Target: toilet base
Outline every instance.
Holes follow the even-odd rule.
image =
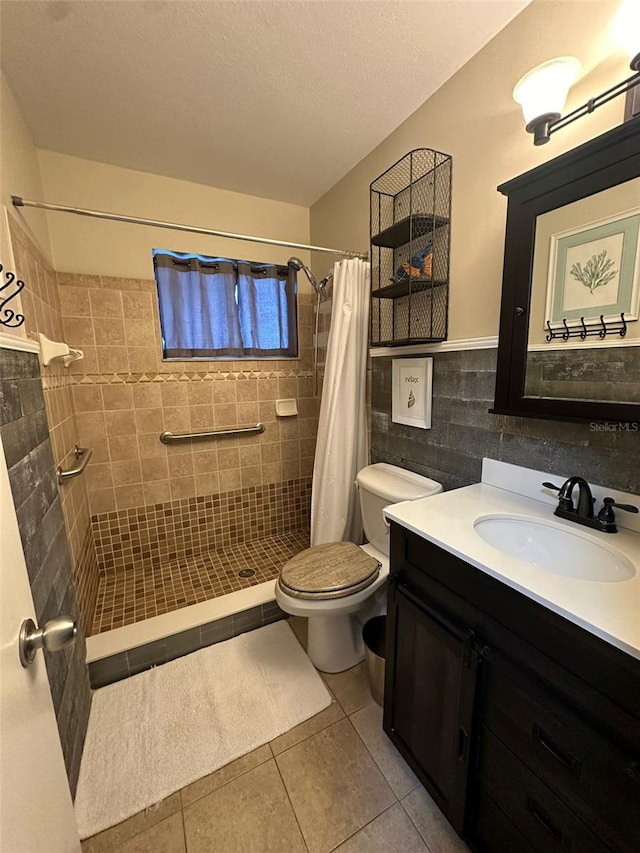
[[[365,659],[365,650],[362,634],[364,625],[369,619],[386,612],[386,584],[382,583],[370,597],[356,609],[349,613],[331,616],[311,616],[308,620],[308,637],[307,654],[316,668],[323,672],[331,673],[340,672],[353,667]]]
[[[307,652],[308,656],[316,668],[322,672],[333,673],[340,672],[351,668],[361,662],[364,658],[364,646],[359,627],[349,614],[337,616],[314,616],[308,619],[308,639]]]

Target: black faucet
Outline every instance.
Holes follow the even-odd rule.
[[[588,483],[583,477],[575,476],[567,479],[561,487],[545,481],[542,485],[558,492],[559,502],[554,514],[558,516],[602,532],[617,533],[617,527],[613,507],[634,513],[638,513],[638,508],[629,504],[617,504],[613,498],[607,497],[603,499],[603,505],[597,516],[594,515],[593,506],[595,501]],[[578,505],[574,507],[573,496],[573,490],[577,484],[579,488]]]

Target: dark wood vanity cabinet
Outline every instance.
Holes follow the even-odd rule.
[[[468,763],[478,657],[471,632],[465,632],[429,606],[401,584],[392,584],[391,591],[393,606],[389,611],[388,631],[394,639],[394,651],[390,666],[393,671],[393,700],[389,706],[387,725],[398,748],[409,760],[417,774],[428,788],[453,826],[461,833],[464,824]],[[420,662],[420,678],[416,678],[416,662]]]
[[[640,849],[640,662],[397,524],[392,524],[384,720],[384,729],[461,836],[473,850],[491,853],[516,853],[532,851],[637,853]]]

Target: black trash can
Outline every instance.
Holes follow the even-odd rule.
[[[365,647],[365,655],[371,692],[376,703],[383,707],[384,699],[386,625],[387,615],[381,615],[368,620],[363,628],[363,639]]]

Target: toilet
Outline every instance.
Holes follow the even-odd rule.
[[[441,483],[384,462],[364,467],[357,475],[356,482],[364,530],[368,543],[358,547],[351,542],[327,543],[307,549],[294,557],[283,567],[275,586],[275,597],[280,608],[289,614],[309,618],[307,654],[318,670],[331,673],[346,670],[363,660],[362,626],[370,618],[386,611],[386,582],[389,572],[389,527],[381,510],[390,504],[427,497],[443,491]]]

